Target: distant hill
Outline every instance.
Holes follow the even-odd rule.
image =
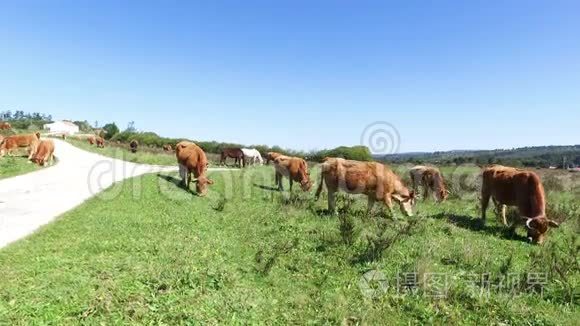
[[[508,149],[482,150],[458,150],[439,152],[419,152],[383,155],[376,155],[373,157],[377,160],[394,163],[404,163],[408,162],[415,163],[461,164],[465,163],[486,164],[503,164],[515,166],[524,166],[547,167],[552,166],[559,167],[580,166],[580,145],[573,145],[571,146],[549,146],[527,147]]]

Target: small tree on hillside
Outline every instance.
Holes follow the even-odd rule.
[[[102,129],[106,132],[104,137],[107,139],[110,139],[119,133],[120,131],[116,124],[114,123],[109,123],[105,125],[104,125]]]

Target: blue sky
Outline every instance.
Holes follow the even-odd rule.
[[[522,146],[580,143],[580,1],[182,1],[24,1],[0,1],[0,109],[48,112],[56,118],[83,119],[102,124],[114,121],[123,129],[132,119],[139,130],[150,130],[166,136],[256,144],[266,144],[306,150],[359,144],[366,126],[376,121],[390,122],[400,134],[400,151],[508,148]]]

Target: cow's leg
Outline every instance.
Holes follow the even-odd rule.
[[[337,213],[336,206],[336,192],[330,189],[328,189],[328,210],[330,214],[335,214]]]
[[[368,198],[367,211],[367,215],[370,215],[374,206],[374,205],[376,201],[375,197],[373,195],[369,195]]]
[[[293,180],[291,176],[289,179],[289,184],[290,192],[292,192],[293,186]]]
[[[324,175],[322,174],[321,180],[315,195],[315,200],[318,201],[320,197],[321,193],[323,190],[325,180],[324,179]]]
[[[507,206],[505,205],[500,204],[501,206],[501,213],[502,221],[504,226],[508,226],[506,215],[507,211]]]
[[[429,194],[429,189],[428,185],[425,185],[424,183],[423,188],[424,189],[423,196],[423,201],[427,201]]]
[[[490,194],[486,191],[482,191],[481,206],[482,211],[481,218],[482,223],[485,223],[486,217],[486,213],[489,203],[490,197],[491,199],[491,194]]]
[[[393,205],[392,200],[390,195],[386,195],[384,198],[384,203],[388,210],[391,217],[394,217]]]
[[[281,174],[277,172],[276,173],[276,181],[279,191],[283,191],[284,189],[283,190],[282,174]]]

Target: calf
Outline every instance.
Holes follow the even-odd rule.
[[[55,148],[53,140],[42,140],[39,144],[35,153],[30,160],[34,163],[39,164],[37,165],[44,166],[47,162],[49,166],[52,165],[54,161],[54,148]]]
[[[139,144],[137,140],[132,140],[130,143],[130,149],[132,153],[136,153],[138,149]]]
[[[99,136],[95,138],[95,142],[98,148],[104,148],[105,146],[105,142],[103,138]]]
[[[292,191],[293,183],[294,181],[299,182],[302,190],[306,192],[310,190],[312,186],[312,183],[309,177],[308,167],[306,161],[300,158],[295,157],[279,156],[274,160],[276,183],[281,192],[283,189],[282,181],[283,177],[289,177],[290,191]]]
[[[195,179],[192,181],[196,183],[196,190],[198,195],[203,196],[207,193],[207,186],[213,184],[212,180],[208,179],[206,175],[208,164],[207,158],[203,150],[195,144],[191,142],[184,141],[176,144],[176,155],[178,163],[180,175],[182,179],[182,184],[188,189],[192,180],[191,173],[193,173]]]
[[[482,214],[482,221],[485,223],[487,209],[491,197],[498,207],[501,207],[501,215],[503,224],[508,226],[508,222],[506,218],[506,206],[513,206],[517,207],[520,215],[515,221],[511,221],[510,229],[514,231],[519,224],[526,227],[529,241],[536,244],[541,244],[545,241],[547,232],[550,226],[556,228],[560,225],[546,217],[546,202],[544,189],[540,177],[534,172],[496,165],[485,168],[483,174],[482,194],[481,198]]]
[[[398,203],[402,213],[408,216],[413,216],[412,209],[415,202],[414,192],[407,189],[400,178],[390,169],[386,166],[382,164],[374,162],[363,162],[341,159],[343,158],[326,158],[321,165],[321,181],[318,189],[316,193],[316,199],[318,200],[325,184],[328,190],[328,207],[330,212],[336,213],[336,203],[335,193],[341,190],[351,194],[365,194],[368,198],[368,205],[367,210],[369,214],[376,201],[382,201],[392,212],[393,200]]]
[[[35,152],[37,147],[40,140],[40,133],[38,132],[34,134],[18,135],[9,136],[4,139],[0,145],[0,158],[7,154],[12,155],[13,151],[19,148],[27,148],[28,152],[28,159],[32,158],[32,156]]]
[[[167,152],[172,152],[173,150],[172,146],[169,144],[165,144],[167,145],[163,145],[163,150]]]
[[[0,130],[8,130],[12,129],[11,124],[7,122],[0,122]]]
[[[422,193],[425,201],[429,196],[429,192],[431,191],[435,200],[439,202],[446,200],[448,196],[448,192],[445,188],[444,181],[443,177],[441,173],[437,168],[424,166],[414,166],[410,171],[410,175],[412,183],[413,191],[416,193],[420,184],[423,188],[424,192]]]
[[[96,142],[96,137],[94,136],[89,136],[87,139],[87,140],[90,145],[94,145]]]

